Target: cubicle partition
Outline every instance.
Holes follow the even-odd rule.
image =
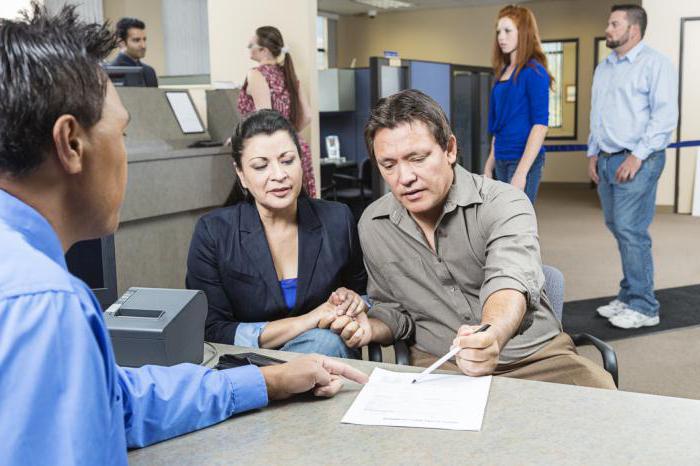
[[[129,171],[127,191],[121,214],[121,224],[115,236],[117,279],[120,294],[130,286],[184,287],[188,248],[195,222],[204,212],[223,203],[234,183],[229,147],[191,147],[199,141],[213,138],[206,130],[184,133],[165,94],[173,91],[154,88],[118,88],[119,96],[132,117],[127,131],[126,144]],[[213,121],[210,113],[208,122],[212,127],[225,124]],[[192,125],[197,126],[197,121],[189,121]]]
[[[327,135],[337,135],[340,141],[341,153],[346,159],[360,164],[367,156],[363,132],[370,110],[380,98],[389,96],[403,89],[412,88],[423,91],[437,101],[448,116],[458,143],[458,162],[470,171],[481,173],[490,150],[490,138],[488,132],[488,109],[490,92],[493,82],[491,68],[416,60],[391,60],[381,57],[371,57],[369,69],[355,69],[355,109],[342,108],[337,111],[322,111],[320,120],[321,134],[321,158],[327,157],[324,141]],[[373,174],[373,197],[378,198],[388,191],[375,167]],[[322,86],[320,94],[339,92],[338,86]],[[336,70],[327,70],[332,74]]]

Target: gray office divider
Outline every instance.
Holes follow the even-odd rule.
[[[490,150],[490,137],[488,133],[488,121],[489,101],[493,78],[490,68],[458,65],[452,65],[452,78],[451,89],[452,111],[450,117],[453,131],[458,141],[459,153],[459,163],[468,170],[478,174],[483,173],[484,165]]]
[[[443,63],[411,60],[408,64],[408,87],[412,89],[416,89],[421,91],[432,97],[442,108],[449,119],[451,111],[451,97],[450,93],[451,79],[451,65],[447,63]]]
[[[206,90],[207,118],[208,131],[213,140],[224,142],[232,135],[234,129],[241,119],[240,115],[237,110],[237,102],[240,89],[216,89],[216,90]]]
[[[175,288],[184,288],[187,254],[195,222],[204,212],[222,204],[228,195],[234,179],[229,147],[189,148],[195,141],[211,139],[210,133],[183,134],[162,90],[155,88],[118,88],[121,99],[131,116],[131,122],[127,130],[126,144],[129,174],[126,195],[121,214],[121,224],[115,235],[116,263],[119,294],[132,286]]]
[[[380,98],[387,97],[401,90],[408,88],[408,69],[406,65],[395,67],[389,65],[389,59],[378,57],[370,57],[370,108],[374,107]],[[375,164],[373,164],[372,188],[374,200],[389,192],[389,188],[385,184]]]

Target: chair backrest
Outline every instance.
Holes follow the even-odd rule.
[[[360,169],[360,182],[365,188],[372,189],[372,163],[368,157],[362,163]]]
[[[564,298],[564,285],[565,287],[564,277],[561,271],[554,267],[546,265],[543,265],[543,270],[545,277],[544,289],[551,303],[556,317],[561,322],[562,318]]]
[[[333,180],[333,176],[336,170],[336,165],[332,163],[326,163],[320,165],[321,173],[321,183],[323,188],[331,184]]]

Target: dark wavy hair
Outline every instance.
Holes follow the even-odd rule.
[[[24,176],[40,166],[53,144],[52,130],[57,119],[64,114],[73,115],[84,129],[91,129],[101,118],[108,80],[99,63],[116,47],[116,38],[106,23],[100,24],[82,22],[75,10],[75,5],[67,5],[55,14],[50,14],[45,7],[33,1],[17,20],[0,19],[0,172],[15,177]]]
[[[376,132],[382,129],[393,129],[402,124],[417,121],[423,122],[431,132],[435,140],[443,150],[447,150],[450,138],[453,134],[446,114],[437,102],[421,91],[414,89],[406,89],[387,97],[380,99],[371,111],[364,130],[364,136],[369,158],[376,163],[376,156],[374,150],[374,140]]]
[[[232,150],[232,157],[237,168],[241,169],[241,160],[244,147],[246,141],[260,134],[271,135],[279,131],[285,131],[293,141],[300,158],[302,152],[301,147],[295,130],[291,123],[277,111],[269,109],[263,109],[250,114],[242,121],[237,125],[231,138]],[[252,202],[251,198],[244,190],[237,175],[232,189],[223,206],[230,206],[243,201]],[[300,196],[308,196],[303,185]]]

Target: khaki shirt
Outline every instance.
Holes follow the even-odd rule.
[[[366,208],[359,224],[359,234],[368,276],[367,292],[373,304],[368,316],[379,319],[390,328],[395,340],[408,339],[414,341],[418,349],[439,356],[448,352],[457,330],[463,324],[477,325],[481,321],[483,305],[491,294],[501,289],[514,289],[523,292],[527,300],[527,311],[519,332],[506,345],[501,352],[499,363],[506,364],[516,362],[534,353],[561,332],[561,327],[543,290],[544,281],[534,209],[525,194],[509,185],[472,174],[456,164],[454,182],[449,192],[435,235],[436,254],[431,250],[421,230],[407,211],[390,192]]]

